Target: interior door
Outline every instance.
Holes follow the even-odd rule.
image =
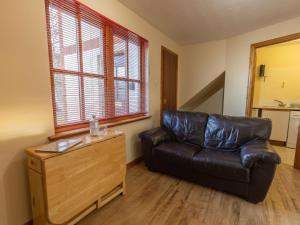
[[[161,87],[161,113],[165,110],[176,110],[177,108],[177,82],[178,60],[178,55],[170,50],[164,47],[162,47],[161,54]]]

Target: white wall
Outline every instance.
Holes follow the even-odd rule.
[[[29,197],[23,150],[27,147],[45,142],[48,136],[53,134],[53,124],[51,100],[45,16],[44,0],[25,1],[11,0],[1,2],[0,15],[1,26],[0,45],[0,63],[1,67],[0,86],[0,225],[19,225],[25,223],[31,218],[29,206]],[[196,45],[184,46],[182,52],[180,46],[121,4],[116,0],[82,0],[82,2],[149,40],[150,56],[150,109],[151,119],[146,120],[118,127],[126,132],[127,161],[132,160],[140,155],[137,134],[141,131],[157,125],[159,121],[160,89],[160,48],[162,44],[179,55],[179,87],[178,102],[180,106],[226,69],[224,113],[234,115],[244,115],[245,109],[249,66],[250,46],[253,43],[298,32],[300,31],[300,18],[291,20],[242,35],[225,40],[206,43]]]
[[[199,91],[224,71],[226,69],[224,99],[224,114],[241,116],[245,114],[250,58],[250,48],[251,44],[300,32],[300,17],[263,28],[224,40],[203,43],[191,45],[183,46],[182,51],[182,72],[180,77],[179,75],[179,107],[191,98]]]
[[[300,17],[270,26],[257,30],[241,35],[226,40],[226,72],[225,85],[224,108],[224,114],[233,115],[245,115],[245,111],[247,94],[248,77],[249,73],[250,49],[251,44],[263,41],[296,33],[300,32]]]
[[[22,225],[31,218],[25,160],[23,150],[27,147],[45,143],[48,137],[54,133],[52,111],[50,84],[46,26],[44,0],[38,0],[22,1],[18,0],[1,1],[0,14],[1,27],[0,44],[0,63],[1,67],[0,84],[0,225]],[[179,73],[180,71],[180,46],[131,11],[116,0],[82,0],[82,2],[129,29],[149,40],[150,62],[150,109],[151,119],[141,121],[121,126],[116,128],[125,131],[126,135],[127,161],[131,161],[140,155],[137,134],[141,131],[148,129],[159,124],[160,86],[160,62],[161,44],[179,54]]]
[[[182,53],[182,69],[181,74],[179,77],[179,107],[185,103],[207,85],[214,79],[218,77],[221,73],[225,71],[226,41],[215,41],[213,42],[202,43],[200,44],[183,46]]]
[[[222,114],[223,112],[223,94],[224,90],[222,87],[220,90],[215,93],[209,98],[196,108],[192,111],[197,112],[202,112],[218,114]]]

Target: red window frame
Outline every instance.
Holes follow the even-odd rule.
[[[104,106],[105,112],[105,116],[98,119],[103,123],[108,123],[121,121],[147,115],[148,111],[146,106],[147,102],[147,67],[147,55],[148,41],[118,24],[112,21],[94,10],[75,0],[45,0],[48,39],[49,57],[51,83],[54,123],[56,133],[86,127],[89,125],[85,113],[85,105],[84,86],[83,81],[84,77],[93,77],[104,80],[104,95],[105,101]],[[79,67],[78,71],[56,68],[53,63],[52,42],[50,22],[50,16],[49,7],[53,6],[66,11],[71,10],[77,21],[77,31],[79,63]],[[55,74],[70,75],[78,76],[80,80],[80,87],[79,91],[80,99],[80,121],[63,124],[59,124],[57,118],[57,108],[55,92],[55,82],[54,78]],[[81,21],[85,21],[100,26],[103,32],[103,44],[104,74],[87,73],[83,71],[83,50]],[[138,83],[140,88],[139,92],[139,110],[134,113],[129,113],[129,107],[128,105],[126,114],[120,115],[116,115],[115,102],[115,88],[114,84],[115,80],[121,80],[126,82],[127,90],[127,102],[129,106],[129,82],[133,82]],[[122,78],[116,77],[114,75],[114,36],[117,32],[126,41],[127,55],[126,77]],[[128,43],[133,40],[132,37],[134,38],[134,42],[138,44],[140,49],[139,70],[140,75],[138,80],[129,78],[128,67]]]

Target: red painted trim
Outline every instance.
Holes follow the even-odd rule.
[[[145,106],[146,102],[146,84],[145,77],[146,69],[145,65],[146,55],[146,47],[144,43],[144,42],[141,41],[140,47],[141,45],[140,54],[140,61],[141,69],[140,67],[141,73],[141,84],[140,88],[141,88],[140,104],[141,112],[146,112]]]
[[[145,53],[144,45],[147,41],[147,40],[132,32],[85,5],[76,0],[45,0],[46,16],[47,22],[49,57],[52,97],[54,123],[56,132],[60,132],[63,130],[68,130],[75,129],[79,127],[85,127],[87,123],[85,116],[85,105],[84,86],[83,77],[94,77],[100,79],[104,79],[105,83],[105,101],[104,105],[106,118],[99,120],[103,122],[119,121],[145,115],[144,106],[141,106],[139,113],[129,114],[129,82],[135,82],[140,83],[141,93],[141,105],[145,103],[145,96],[143,93],[145,82],[143,81],[145,72],[145,68],[142,57]],[[65,6],[66,13],[70,13],[76,17],[77,23],[78,46],[69,46],[65,48],[63,47],[63,43],[61,43],[61,56],[75,52],[76,48],[78,48],[79,62],[79,71],[73,71],[62,69],[53,68],[52,47],[49,8],[50,3],[59,9],[64,9]],[[57,122],[55,98],[55,89],[54,74],[57,73],[64,75],[74,75],[80,77],[80,87],[81,121],[73,124],[66,124],[62,126],[58,125]],[[81,21],[89,22],[98,27],[100,26],[103,31],[103,41],[104,73],[100,75],[98,74],[85,73],[83,70],[83,56],[84,46],[92,47],[91,45],[99,46],[98,40],[89,40],[89,43],[83,43],[82,36]],[[122,78],[114,77],[114,43],[113,36],[118,35],[126,41],[126,74],[126,78]],[[130,39],[140,45],[141,51],[141,75],[140,80],[130,79],[129,80],[128,43]],[[126,82],[127,94],[127,111],[126,115],[115,117],[115,98],[114,81],[116,80],[122,80]],[[59,26],[61,27],[62,22],[60,21]]]
[[[128,47],[129,43],[127,38],[126,43],[126,88],[127,94],[126,92],[127,96],[127,109],[126,109],[128,114],[130,113],[129,110],[130,106],[129,105],[129,51],[128,53],[129,49],[129,45]]]
[[[116,117],[107,119],[100,119],[99,123],[102,124],[118,122],[129,119],[138,118],[147,115],[144,113],[139,113],[135,114],[130,114]],[[69,124],[68,125],[60,126],[56,127],[55,132],[56,133],[58,133],[73,130],[88,127],[90,122],[86,121],[85,122]]]
[[[81,114],[81,121],[83,121],[86,119],[85,110],[85,95],[84,84],[84,80],[82,75],[83,71],[83,48],[82,37],[81,20],[80,5],[77,4],[76,6],[77,16],[77,23],[78,35],[79,53],[80,71],[81,72],[80,77],[80,96],[81,110],[80,108]]]
[[[143,82],[140,80],[130,79],[122,77],[116,77],[114,79],[116,80],[123,81],[134,82],[139,83]]]
[[[53,109],[54,127],[55,128],[57,127],[56,118],[55,94],[54,81],[52,74],[53,76],[53,70],[52,72],[53,65],[52,54],[51,35],[50,25],[49,6],[49,1],[47,0],[45,2],[46,20],[47,33],[48,45],[48,55],[49,59],[50,75],[51,92],[52,104]]]
[[[81,128],[73,130],[57,133],[49,137],[48,136],[49,141],[57,140],[59,139],[71,137],[77,135],[90,132],[88,127],[84,127],[86,128]],[[145,115],[143,116],[137,117],[125,120],[118,121],[116,122],[108,123],[104,124],[108,127],[112,127],[119,126],[126,124],[135,122],[148,119],[152,117],[149,115]]]
[[[79,75],[89,77],[101,78],[105,78],[105,75],[95,74],[83,72],[79,71],[80,72],[74,71],[66,70],[51,68],[51,70],[53,73],[57,73],[71,75]]]
[[[105,30],[105,34],[106,38],[105,39],[106,43],[105,48],[106,57],[105,59],[107,67],[106,74],[107,72],[107,83],[105,95],[106,95],[106,112],[108,117],[111,118],[115,117],[115,100],[114,79],[114,48],[113,32],[112,27],[111,27],[107,25]]]

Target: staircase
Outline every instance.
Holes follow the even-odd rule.
[[[185,103],[179,108],[180,110],[185,111],[200,111],[210,113],[217,113],[222,114],[223,112],[224,93],[225,75],[225,71],[222,73],[202,89]]]

